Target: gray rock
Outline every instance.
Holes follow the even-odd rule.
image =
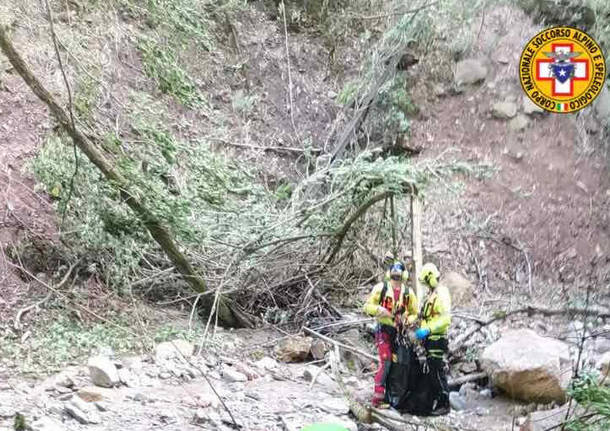
[[[487,398],[492,398],[492,394],[493,396],[491,389],[487,388],[485,388],[479,392],[482,397]]]
[[[596,99],[593,104],[594,106],[595,112],[599,120],[605,125],[610,127],[610,90],[606,87],[602,92]]]
[[[118,374],[120,382],[124,384],[126,386],[131,388],[140,386],[139,385],[139,380],[136,375],[127,369],[126,368],[122,368],[118,370]]]
[[[520,114],[510,120],[509,125],[509,127],[511,130],[519,132],[524,130],[528,127],[529,123],[529,120],[526,115]]]
[[[102,356],[89,358],[88,366],[91,379],[94,385],[109,388],[119,384],[119,377],[117,369],[114,363],[109,358]]]
[[[74,382],[72,379],[72,377],[65,372],[63,372],[59,374],[54,378],[54,384],[57,386],[68,388],[73,388],[74,386]]]
[[[311,354],[314,359],[316,360],[320,360],[324,358],[328,350],[328,348],[323,340],[314,340],[312,344],[311,350]]]
[[[101,423],[101,418],[97,410],[93,410],[95,406],[88,403],[84,401],[78,397],[74,397],[74,398],[65,404],[65,411],[72,417],[82,424],[97,424]]]
[[[523,112],[528,115],[531,115],[540,113],[544,113],[545,111],[533,102],[526,95],[522,95],[522,100]]]
[[[248,381],[248,379],[246,375],[238,371],[234,368],[229,366],[223,366],[222,371],[223,378],[227,381],[232,382],[244,382]]]
[[[67,428],[60,422],[56,420],[49,417],[43,417],[30,424],[31,431],[67,431]]]
[[[279,365],[275,359],[269,357],[265,357],[255,362],[255,366],[259,369],[263,371],[273,371],[277,369]]]
[[[328,398],[319,403],[319,408],[331,414],[341,416],[339,415],[344,415],[349,413],[349,406],[344,398]]]
[[[569,348],[566,344],[552,338],[542,337],[530,329],[509,330],[497,341],[485,349],[481,356],[481,363],[483,370],[487,372],[494,386],[510,397],[528,402],[548,403],[554,401],[561,402],[565,401],[565,392],[570,380],[572,365]]]
[[[335,391],[339,388],[336,382],[325,372],[318,367],[314,365],[307,365],[302,372],[302,376],[306,381],[311,382],[316,377],[315,384],[320,386],[331,392]]]
[[[455,73],[455,81],[456,85],[469,84],[473,84],[485,80],[488,71],[482,60],[474,59],[467,59],[457,63]]]
[[[595,341],[595,351],[599,354],[603,354],[607,352],[610,352],[610,339],[601,337],[598,337]]]
[[[464,399],[462,398],[458,392],[451,392],[450,391],[449,396],[450,405],[453,410],[460,411],[465,409],[466,407],[466,403]]]
[[[0,418],[12,418],[17,413],[17,409],[14,408],[9,406],[4,406],[0,405]]]
[[[194,345],[185,340],[179,339],[161,343],[155,348],[155,361],[160,362],[176,359],[189,358],[193,355],[194,349]]]
[[[509,119],[514,117],[517,113],[517,105],[513,102],[495,102],[492,107],[492,114],[495,118],[502,119]]]

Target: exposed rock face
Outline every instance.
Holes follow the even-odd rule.
[[[565,401],[565,390],[569,384],[571,373],[571,360],[568,346],[557,340],[540,336],[530,329],[521,329],[508,332],[496,342],[486,348],[481,357],[482,367],[490,376],[494,386],[512,398],[530,402],[549,403],[554,401],[561,402]]]
[[[461,274],[452,271],[447,273],[442,277],[441,281],[448,289],[451,295],[452,305],[459,307],[468,305],[474,298],[474,286],[470,281]]]
[[[89,358],[88,365],[89,371],[92,382],[97,386],[110,388],[118,385],[120,380],[119,378],[118,371],[115,365],[109,358],[102,356]]]
[[[300,362],[305,360],[309,356],[313,341],[311,337],[291,337],[286,339],[285,339],[276,347],[275,352],[279,360],[283,362]]]
[[[485,80],[488,71],[483,61],[478,59],[467,59],[457,63],[455,73],[455,81],[456,85],[469,84],[473,84]]]

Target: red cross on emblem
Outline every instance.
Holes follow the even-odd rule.
[[[577,60],[570,58],[567,62],[574,67],[574,74],[568,79],[562,82],[553,75],[551,66],[556,61],[552,59],[540,59],[536,60],[536,80],[545,81],[552,81],[552,96],[565,96],[570,97],[574,96],[574,81],[585,81],[589,79],[589,63],[587,59]],[[551,48],[554,53],[559,54],[573,52],[574,45],[571,43],[566,43],[562,44],[551,44]]]

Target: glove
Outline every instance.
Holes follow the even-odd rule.
[[[427,338],[431,331],[429,329],[425,328],[420,328],[415,331],[415,335],[418,340],[423,340],[426,338]]]

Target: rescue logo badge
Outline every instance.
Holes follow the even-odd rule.
[[[572,27],[553,27],[542,31],[533,37],[525,47],[520,58],[519,69],[520,82],[528,97],[537,105],[547,111],[559,113],[568,113],[577,111],[589,105],[602,91],[606,74],[606,64],[601,48],[593,38],[583,31]]]

